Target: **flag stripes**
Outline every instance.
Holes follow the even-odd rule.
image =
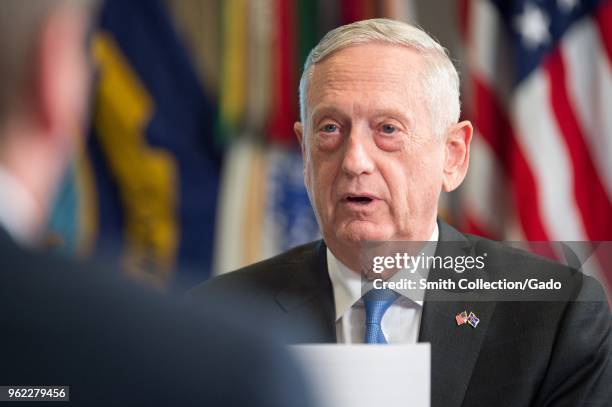
[[[508,3],[485,0],[463,0],[460,6],[460,25],[464,38],[468,60],[467,102],[466,117],[472,120],[476,129],[471,164],[479,171],[470,170],[464,191],[464,224],[470,231],[502,239],[509,239],[521,236],[528,240],[612,240],[612,119],[606,110],[612,103],[611,57],[612,53],[612,1],[583,1],[569,2],[518,0]],[[607,279],[611,279],[610,270],[600,270]],[[521,25],[528,13],[531,13],[529,23]],[[504,218],[496,223],[490,219],[495,216]],[[476,164],[480,160],[487,164]]]

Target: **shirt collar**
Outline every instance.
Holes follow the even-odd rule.
[[[327,267],[333,290],[334,296],[336,317],[336,321],[342,317],[362,296],[362,282],[361,275],[351,270],[338,259],[334,255],[328,247],[327,249]],[[436,221],[433,232],[428,241],[437,242],[439,238],[439,229]],[[422,306],[422,302],[417,302]],[[435,252],[435,247],[432,248]]]

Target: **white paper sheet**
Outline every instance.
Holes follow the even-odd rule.
[[[426,343],[405,345],[353,345],[331,344],[295,345],[290,348],[301,364],[314,389],[316,397],[322,407],[364,407],[381,406],[388,407],[403,406],[428,407],[430,403],[430,345]]]

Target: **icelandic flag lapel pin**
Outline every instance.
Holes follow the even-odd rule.
[[[467,323],[473,327],[474,328],[476,328],[480,321],[478,317],[472,312],[471,311],[469,315],[467,318]]]

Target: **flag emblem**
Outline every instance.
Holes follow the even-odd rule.
[[[479,319],[473,312],[470,312],[469,316],[467,317],[467,321],[469,325],[471,325],[474,329],[477,326],[480,320]]]
[[[457,314],[455,318],[456,320],[457,325],[460,326],[464,324],[468,321],[468,316],[466,311],[465,310],[462,312]]]

